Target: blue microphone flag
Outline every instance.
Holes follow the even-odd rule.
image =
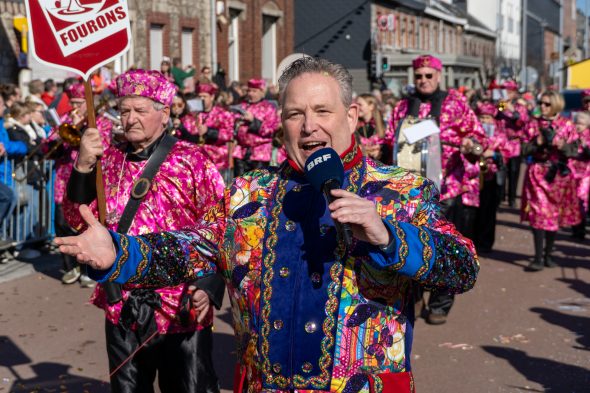
[[[306,161],[304,171],[308,180],[317,191],[322,192],[322,186],[329,180],[336,180],[341,187],[344,177],[344,169],[343,164],[339,156],[335,150],[329,147],[320,149],[313,153]]]

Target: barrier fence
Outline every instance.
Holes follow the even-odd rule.
[[[32,161],[20,163],[4,158],[0,164],[4,170],[4,177],[0,180],[13,191],[7,216],[1,222],[1,231],[4,242],[3,249],[15,247],[17,251],[26,248],[30,245],[48,242],[54,237],[54,212],[55,208],[54,199],[54,181],[55,175],[53,161],[45,161],[38,163]]]

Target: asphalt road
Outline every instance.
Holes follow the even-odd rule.
[[[481,256],[481,271],[475,289],[458,297],[446,325],[429,327],[422,319],[416,322],[412,362],[418,392],[590,392],[590,241],[572,242],[566,232],[558,234],[556,259],[560,267],[532,273],[525,270],[532,254],[532,237],[527,227],[519,223],[515,211],[504,210],[500,213],[495,252]],[[59,257],[47,256],[32,263],[0,267],[0,392],[109,392],[108,371],[104,341],[102,312],[87,302],[91,292],[76,285],[64,286],[60,283]],[[231,392],[235,354],[228,305],[217,316],[215,330],[215,361],[222,388]]]

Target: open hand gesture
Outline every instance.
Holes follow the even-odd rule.
[[[116,258],[115,248],[111,237],[107,229],[99,223],[87,205],[81,205],[79,209],[82,217],[88,226],[87,230],[78,236],[64,237],[59,237],[55,238],[55,242],[59,247],[59,251],[65,254],[73,256],[81,263],[86,264],[97,270],[107,270],[113,265]]]

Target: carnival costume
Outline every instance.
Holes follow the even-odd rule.
[[[102,285],[98,286],[91,299],[92,303],[105,310],[107,342],[110,370],[115,370],[142,342],[148,344],[110,379],[112,388],[115,392],[151,392],[157,368],[160,388],[164,392],[218,392],[217,380],[212,366],[211,351],[213,313],[212,308],[201,324],[196,319],[182,320],[180,313],[182,297],[188,293],[189,281],[173,283],[127,284],[122,287],[122,301],[112,303]],[[171,148],[152,180],[127,232],[133,236],[155,231],[176,230],[196,224],[222,195],[224,184],[213,163],[203,154],[198,146],[184,141],[177,141]],[[168,136],[164,135],[139,153],[134,153],[130,144],[114,145],[106,149],[101,160],[104,174],[107,218],[106,228],[116,230],[144,169]],[[117,78],[118,98],[141,96],[169,106],[177,89],[157,71],[134,70],[121,75]],[[79,230],[83,223],[76,203],[87,203],[96,213],[96,192],[92,193],[95,173],[84,174],[75,170],[68,186],[68,198],[65,203],[68,221]],[[195,286],[206,291],[214,305],[219,309],[223,295],[223,283],[199,282]],[[149,333],[159,335],[148,345]]]
[[[415,388],[410,366],[414,316],[410,284],[416,281],[427,287],[455,293],[466,291],[473,286],[479,267],[472,242],[462,236],[441,214],[437,190],[433,183],[398,167],[386,166],[363,156],[353,137],[352,146],[341,155],[345,169],[344,188],[374,202],[393,239],[389,247],[381,248],[355,239],[349,252],[338,238],[334,223],[323,195],[313,189],[298,166],[292,161],[285,162],[281,167],[257,170],[235,179],[219,204],[205,215],[203,222],[190,230],[132,237],[112,233],[117,248],[117,260],[109,271],[93,271],[95,279],[148,285],[183,282],[220,270],[226,282],[231,301],[234,325],[238,346],[238,363],[234,388],[235,392],[288,391],[355,392],[412,392]]]

